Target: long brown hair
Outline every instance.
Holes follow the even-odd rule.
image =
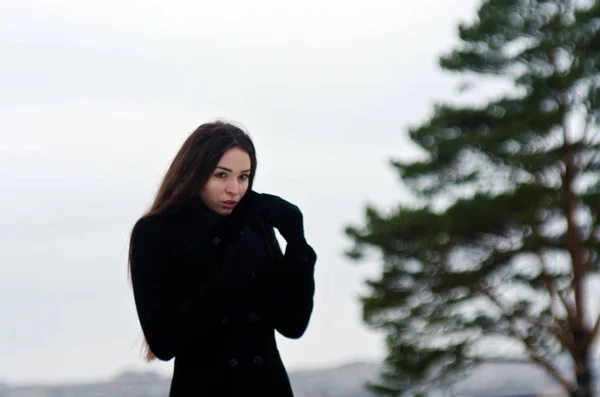
[[[185,141],[172,162],[164,177],[151,206],[141,218],[159,214],[164,214],[197,197],[201,188],[205,184],[216,167],[223,154],[231,148],[240,148],[249,154],[251,162],[251,172],[249,178],[249,189],[251,188],[256,174],[257,162],[254,145],[248,134],[239,127],[230,123],[222,121],[216,121],[200,125]],[[145,361],[150,361],[156,358],[145,339],[143,345]],[[131,283],[131,237],[130,235],[128,267],[128,276]]]

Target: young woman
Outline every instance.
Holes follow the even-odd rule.
[[[288,338],[300,338],[307,328],[313,308],[315,252],[305,239],[302,214],[298,207],[277,196],[257,193],[252,188],[257,166],[255,148],[249,136],[237,126],[223,122],[202,124],[183,144],[167,172],[149,211],[136,222],[131,233],[129,267],[137,313],[146,341],[146,359],[175,360],[170,397],[193,396],[229,396],[252,395],[262,392],[279,397],[293,396],[288,376],[276,346],[275,331]],[[284,255],[273,232],[275,227],[287,242]]]

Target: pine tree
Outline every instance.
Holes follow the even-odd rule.
[[[451,383],[476,366],[487,361],[530,362],[547,371],[570,396],[592,397],[592,365],[593,343],[599,334],[600,322],[588,304],[593,292],[589,282],[600,271],[600,1],[486,0],[480,5],[475,22],[459,24],[459,46],[440,58],[440,68],[458,75],[509,79],[511,90],[478,105],[439,103],[428,120],[409,130],[410,138],[426,152],[425,160],[390,162],[416,199],[416,205],[401,204],[387,213],[367,205],[364,224],[345,228],[352,245],[347,256],[357,260],[373,249],[382,254],[382,277],[366,281],[370,293],[362,298],[364,322],[385,333],[388,350],[385,369],[379,382],[369,387],[384,395],[419,395],[434,387]],[[573,373],[561,371],[556,361],[565,356],[573,363]]]

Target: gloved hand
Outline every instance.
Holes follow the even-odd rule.
[[[250,231],[241,236],[239,240],[230,247],[225,256],[223,267],[223,273],[224,277],[235,285],[239,285],[251,278],[260,262],[265,258],[265,250],[264,245],[257,233]]]
[[[257,199],[259,212],[265,222],[278,229],[281,234],[288,244],[297,245],[306,243],[303,224],[303,214],[297,206],[277,196],[263,193]]]

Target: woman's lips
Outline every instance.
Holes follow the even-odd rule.
[[[238,203],[235,201],[224,201],[226,202],[221,202],[221,205],[226,208],[229,209],[233,208]]]

